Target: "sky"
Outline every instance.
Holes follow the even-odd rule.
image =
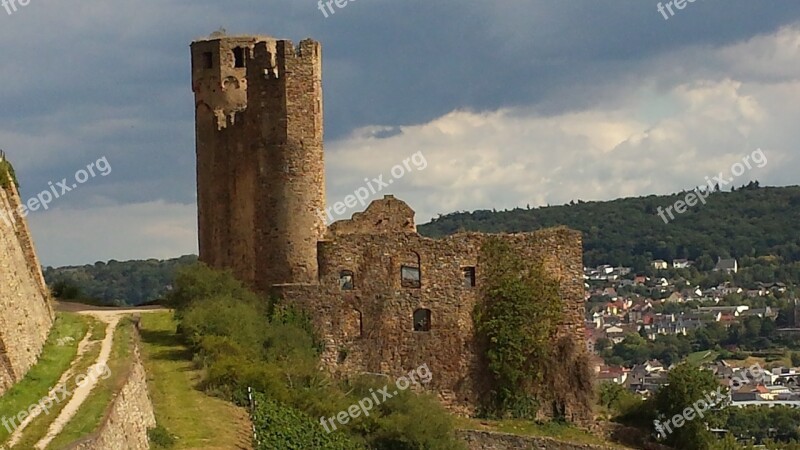
[[[31,0],[25,5],[13,12],[0,8],[0,145],[15,166],[25,201],[53,188],[59,198],[27,215],[43,265],[91,264],[96,261],[176,257],[197,252],[193,95],[191,91],[189,43],[222,28],[230,34],[266,34],[296,42],[309,37],[322,42],[328,204],[332,206],[380,175],[394,182],[369,199],[391,194],[410,203],[420,224],[448,212],[523,207],[676,192],[704,184],[720,174],[737,186],[755,180],[766,186],[798,185],[800,122],[800,1],[699,0],[659,12],[657,2],[646,0],[402,0],[353,0],[325,16],[313,0],[175,0],[161,1]],[[391,169],[405,160],[409,161],[399,177]],[[334,218],[343,219],[363,208],[357,206]],[[753,164],[758,151],[765,156],[763,163]]]

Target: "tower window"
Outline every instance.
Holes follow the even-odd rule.
[[[341,290],[346,291],[354,290],[354,274],[352,271],[346,270],[340,272],[339,284]]]
[[[401,286],[405,288],[421,288],[421,259],[418,253],[414,252],[410,252],[401,259]]]
[[[431,328],[431,311],[428,309],[419,309],[414,312],[413,317],[413,328],[415,332],[429,332]]]
[[[203,68],[205,69],[209,69],[213,68],[213,56],[212,52],[204,52],[203,55]]]
[[[234,68],[241,68],[245,67],[244,48],[240,47],[233,48],[234,62]]]
[[[466,288],[472,288],[476,286],[476,276],[475,267],[465,267],[461,270],[463,270],[463,286]]]

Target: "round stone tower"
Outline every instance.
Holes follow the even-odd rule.
[[[236,276],[261,292],[267,292],[274,284],[315,283],[318,276],[316,247],[325,230],[321,212],[325,206],[321,65],[321,51],[319,43],[309,40],[301,42],[297,51],[289,41],[256,36],[218,36],[192,43],[192,69],[196,108],[198,207],[201,260],[214,267],[233,270]]]

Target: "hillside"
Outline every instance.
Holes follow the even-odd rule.
[[[193,255],[162,261],[156,259],[120,262],[112,260],[107,263],[99,262],[92,265],[62,267],[58,268],[48,267],[44,270],[45,279],[56,297],[66,300],[80,300],[85,302],[106,305],[138,305],[160,299],[167,291],[172,283],[176,269],[193,264],[197,261],[197,257]]]
[[[506,211],[489,211],[461,212],[445,215],[419,227],[420,233],[434,238],[462,230],[488,232],[522,232],[563,225],[582,231],[584,236],[584,262],[588,267],[606,263],[632,266],[641,272],[652,259],[669,260],[683,258],[702,261],[705,265],[712,264],[718,256],[739,258],[748,257],[777,256],[783,264],[800,261],[800,234],[796,231],[800,220],[800,187],[759,187],[756,182],[732,192],[714,192],[708,197],[706,205],[698,204],[666,224],[657,213],[659,207],[665,208],[684,198],[686,193],[677,193],[672,195],[629,198],[603,202],[574,202],[568,205]]]

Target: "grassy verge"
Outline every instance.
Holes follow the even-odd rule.
[[[77,413],[67,424],[62,431],[47,448],[60,449],[90,434],[98,429],[112,403],[115,394],[121,390],[130,372],[133,362],[133,324],[130,319],[122,318],[119,323],[114,334],[112,348],[108,364],[110,376],[105,373],[96,374],[98,378],[97,384],[83,403]]]
[[[91,319],[77,314],[67,313],[59,313],[45,345],[39,362],[32,368],[24,379],[9,390],[0,400],[0,417],[11,417],[17,415],[20,411],[27,410],[30,405],[36,403],[42,398],[46,396],[51,388],[56,385],[62,374],[67,370],[77,354],[78,343],[82,340],[90,326]],[[6,442],[11,433],[5,426],[0,426],[0,442]]]
[[[522,420],[507,420],[497,421],[480,419],[458,418],[456,427],[460,429],[497,432],[524,436],[545,437],[572,443],[583,444],[601,445],[614,448],[627,448],[609,442],[589,432],[567,424],[553,422],[549,423],[539,423]]]
[[[20,439],[13,449],[27,449],[34,448],[34,445],[45,436],[50,426],[69,402],[70,396],[62,401],[55,403],[48,413],[40,415],[29,424],[24,430]],[[73,366],[72,375],[67,381],[66,388],[69,392],[74,392],[75,386],[75,377],[87,374],[89,368],[98,358],[100,351],[101,343],[94,338],[99,334],[103,334],[96,330],[106,330],[107,325],[95,319],[90,319],[93,321],[89,331],[90,334],[89,345],[85,352]]]
[[[222,400],[210,396],[196,389],[202,374],[193,366],[191,353],[182,343],[176,332],[176,323],[169,312],[141,314],[142,353],[148,377],[148,387],[154,406],[157,422],[177,439],[173,449],[216,449],[249,448],[251,427],[246,411]]]

